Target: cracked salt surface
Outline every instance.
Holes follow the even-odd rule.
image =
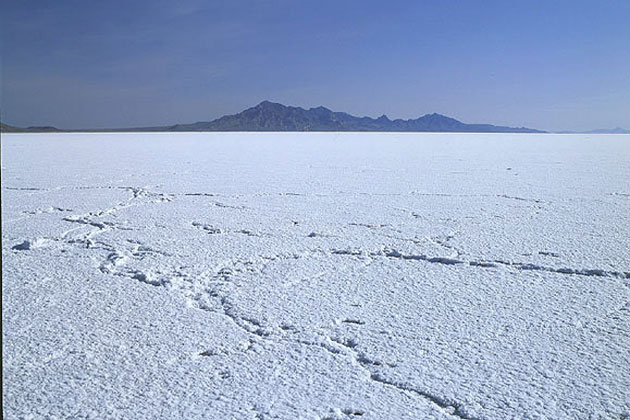
[[[153,134],[7,134],[2,140],[3,302],[3,413],[5,418],[117,418],[386,419],[625,418],[630,416],[630,207],[626,194],[630,180],[630,140],[628,136],[305,133]]]

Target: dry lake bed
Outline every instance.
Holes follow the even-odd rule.
[[[5,418],[221,419],[630,419],[630,135],[285,133],[2,134],[2,235],[3,413]]]

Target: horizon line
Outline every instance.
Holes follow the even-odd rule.
[[[439,116],[451,119],[466,125],[485,125],[518,129],[536,130],[540,133],[520,133],[524,134],[629,134],[630,130],[617,126],[613,128],[601,128],[582,131],[569,130],[551,131],[521,126],[500,126],[490,123],[465,123],[455,118],[436,112],[426,113],[416,118],[398,118],[392,119],[386,114],[382,114],[378,117],[362,116],[357,116],[344,111],[334,111],[323,105],[307,108],[301,106],[289,105],[268,100],[264,100],[255,105],[233,114],[225,114],[213,119],[204,121],[197,121],[190,123],[180,123],[161,125],[155,125],[124,127],[78,128],[61,128],[51,125],[40,125],[16,126],[0,120],[3,126],[8,126],[9,130],[15,129],[20,131],[8,131],[2,130],[3,133],[19,132],[34,133],[51,133],[56,132],[60,133],[87,132],[97,133],[126,132],[169,132],[168,129],[173,127],[205,123],[210,123],[225,117],[236,116],[248,110],[256,108],[266,104],[276,105],[287,108],[299,109],[305,111],[316,110],[322,108],[332,113],[345,114],[355,118],[366,118],[375,121],[383,118],[391,122],[401,121],[405,122],[412,121],[429,116]],[[455,131],[446,131],[380,130],[254,130],[200,130],[180,130],[176,132],[349,132],[418,133],[475,133],[484,134],[483,132]],[[617,130],[622,131],[617,133],[611,132],[598,133],[595,131],[614,131]],[[486,132],[485,134],[493,134],[495,132]]]

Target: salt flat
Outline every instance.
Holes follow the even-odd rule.
[[[298,133],[139,133],[131,134],[2,134],[3,413],[5,418],[422,419],[618,419],[630,416],[630,136],[582,135]]]

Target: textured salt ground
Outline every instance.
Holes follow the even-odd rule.
[[[478,418],[623,418],[630,414],[629,236],[630,139],[624,136],[317,134],[209,134],[9,135],[2,138],[3,302],[3,412],[6,417],[169,418]]]

